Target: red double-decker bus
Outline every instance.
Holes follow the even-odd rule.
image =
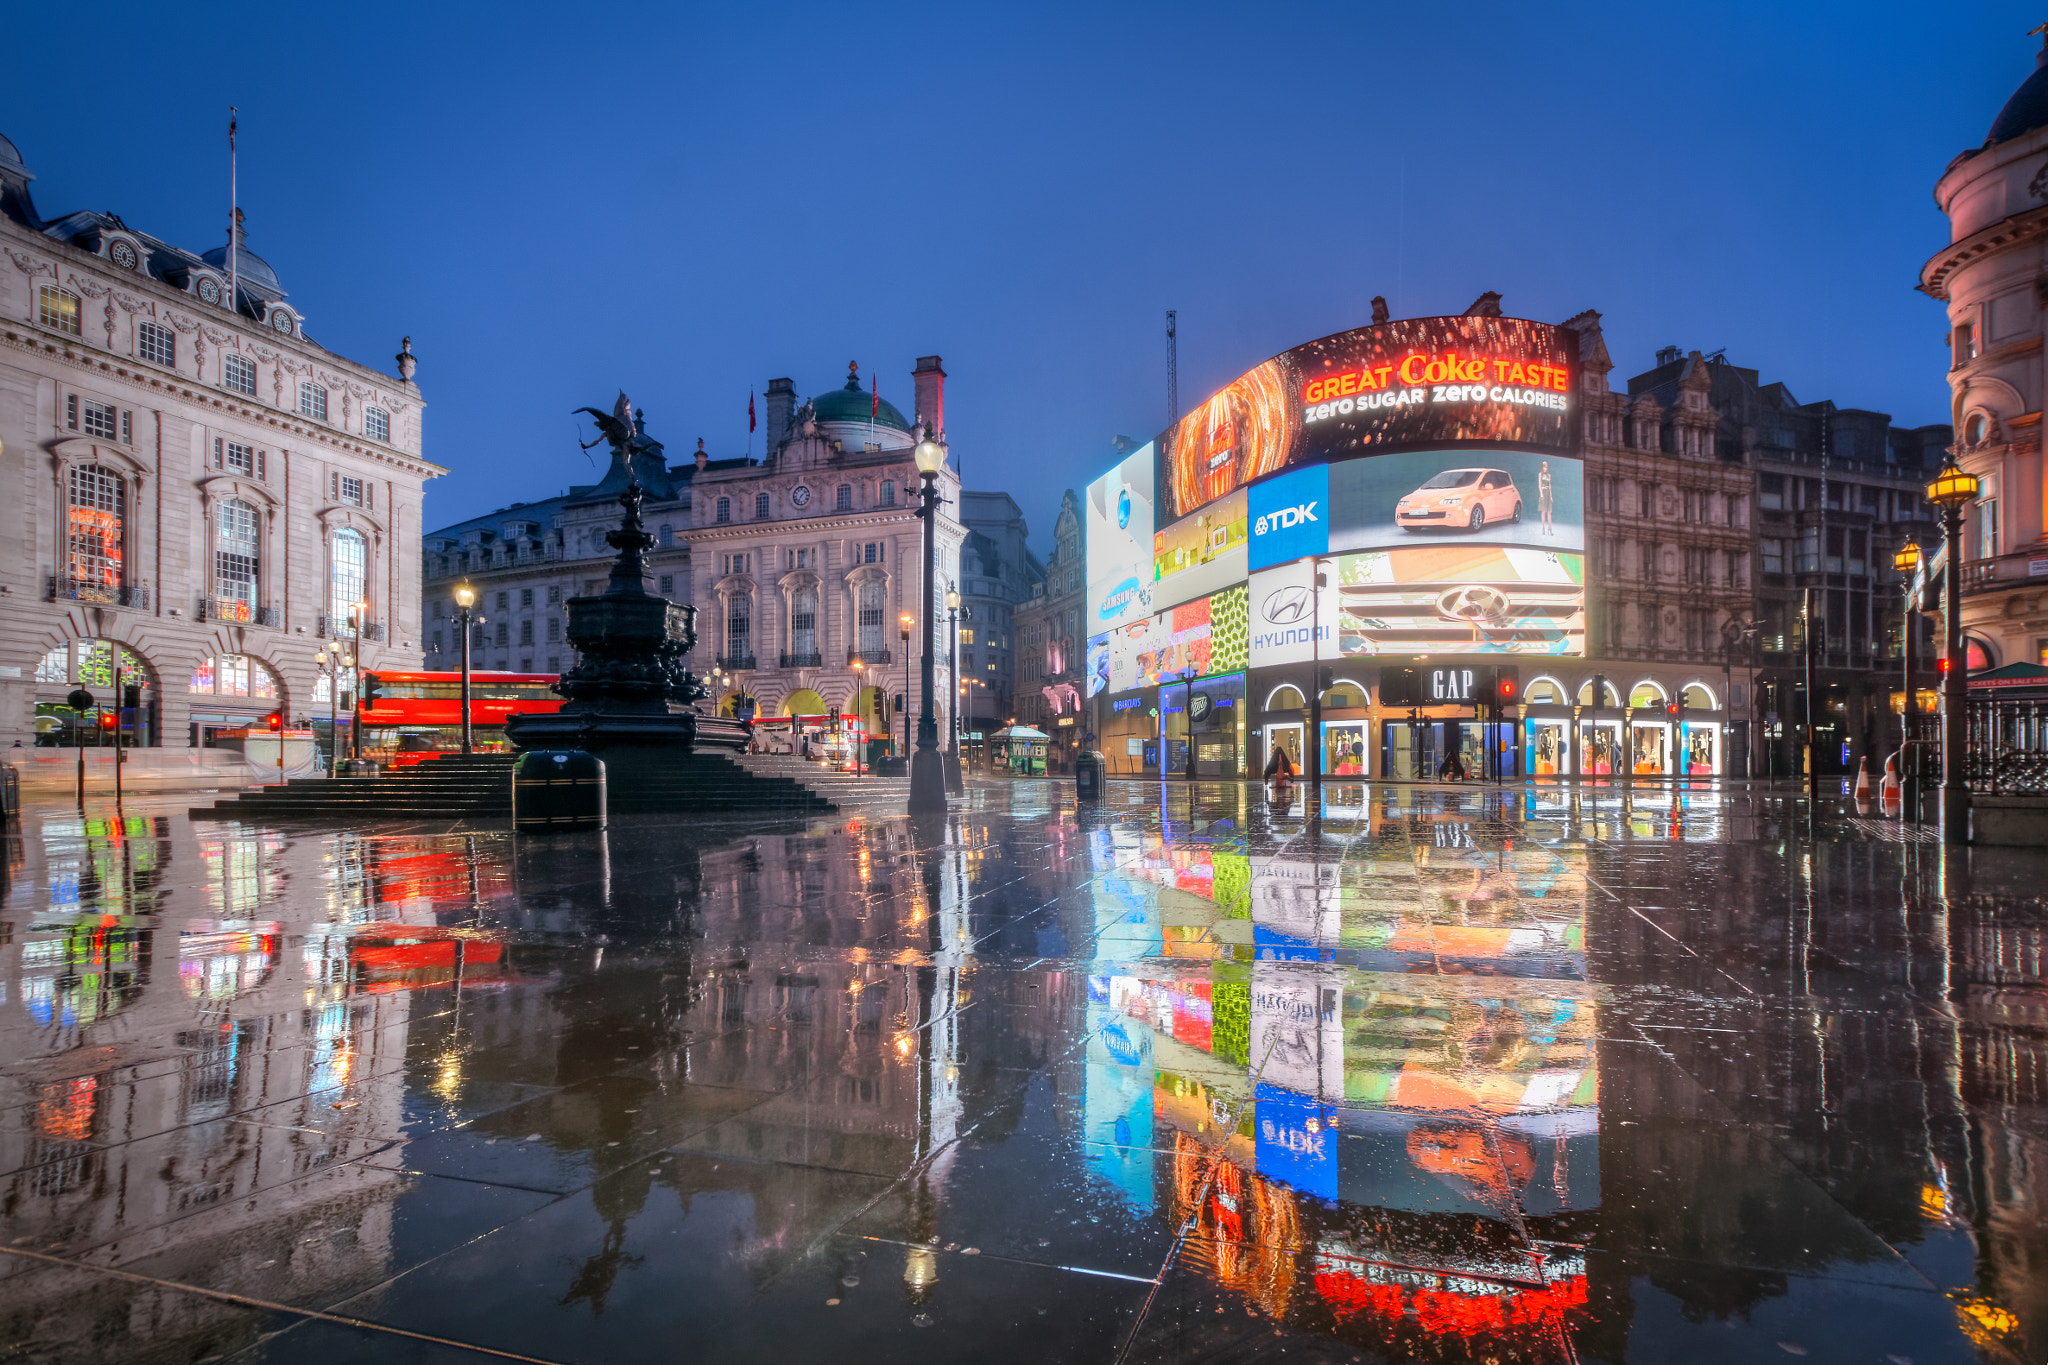
[[[400,767],[461,750],[461,674],[453,672],[378,671],[365,673],[365,693],[372,691],[368,680],[375,678],[377,700],[359,704],[357,719],[362,728],[361,756]],[[560,709],[564,701],[551,690],[559,675],[472,671],[470,714],[474,752],[509,752],[505,720],[513,713],[551,713]]]

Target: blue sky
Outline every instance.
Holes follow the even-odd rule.
[[[1060,492],[1107,467],[1111,436],[1151,437],[1165,421],[1163,310],[1179,309],[1182,407],[1274,352],[1366,321],[1376,293],[1400,316],[1460,311],[1485,289],[1501,290],[1508,313],[1551,320],[1599,308],[1621,382],[1666,344],[1726,352],[1799,396],[1885,410],[1906,425],[1947,420],[1942,309],[1913,288],[1920,265],[1947,240],[1930,188],[2033,68],[2039,12],[2018,4],[1403,5],[871,5],[274,7],[186,25],[159,8],[31,6],[8,20],[16,62],[0,98],[0,129],[21,147],[44,215],[94,207],[194,250],[218,244],[227,218],[226,105],[241,107],[241,192],[251,248],[270,261],[321,343],[381,367],[410,333],[428,406],[428,454],[452,472],[428,487],[431,527],[590,478],[570,410],[628,390],[678,460],[701,438],[721,457],[745,449],[747,392],[788,374],[807,397],[839,384],[853,359],[908,413],[915,356],[945,357],[949,434],[970,486],[1008,489],[1045,547]]]

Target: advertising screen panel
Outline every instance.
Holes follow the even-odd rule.
[[[1327,584],[1319,593],[1312,588],[1312,561],[1303,560],[1255,572],[1250,578],[1250,663],[1254,667],[1363,656],[1431,654],[1510,654],[1583,655],[1585,646],[1583,556],[1517,548],[1428,545],[1332,556],[1324,561]]]
[[[1135,622],[1151,615],[1154,572],[1154,450],[1148,442],[1088,487],[1086,517],[1086,627],[1092,634]]]
[[[1161,609],[1211,594],[1228,585],[1244,582],[1247,566],[1246,549],[1248,497],[1242,489],[1154,534],[1154,608]]]
[[[1156,442],[1159,521],[1172,523],[1241,488],[1293,466],[1340,460],[1376,449],[1432,442],[1496,442],[1564,449],[1573,444],[1570,398],[1577,357],[1577,333],[1571,329],[1521,319],[1463,316],[1407,319],[1336,334],[1291,350],[1242,375],[1182,418]]]
[[[1243,670],[1250,656],[1246,631],[1246,588],[1242,584],[1090,638],[1086,695],[1118,693],[1175,681],[1189,668],[1198,676]]]

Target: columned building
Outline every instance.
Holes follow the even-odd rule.
[[[206,745],[214,732],[282,711],[294,722],[325,711],[329,700],[313,656],[321,641],[354,640],[353,609],[364,602],[360,655],[367,666],[416,667],[420,656],[419,586],[414,555],[424,481],[445,472],[421,456],[423,407],[408,339],[389,376],[312,342],[274,269],[250,250],[237,223],[233,243],[196,255],[129,226],[119,215],[79,211],[44,220],[30,198],[31,175],[13,144],[0,137],[0,477],[9,494],[0,500],[0,557],[12,565],[0,618],[0,744],[65,741],[74,733],[65,695],[83,684],[105,708],[116,705],[115,681],[137,689],[124,723],[140,745]]]
[[[1086,632],[1082,629],[1081,612],[1086,577],[1080,497],[1070,488],[1063,493],[1054,529],[1054,549],[1032,586],[1032,595],[1017,607],[1014,617],[1017,637],[1015,694],[1017,719],[1052,735],[1051,755],[1060,767],[1070,767],[1075,754],[1083,747],[1088,726],[1083,705]],[[1120,450],[1135,447],[1124,437]]]
[[[901,738],[907,696],[914,744],[921,635],[922,523],[915,515],[920,480],[911,456],[919,430],[851,368],[845,385],[799,405],[792,379],[771,379],[765,394],[766,456],[711,459],[700,442],[691,462],[670,465],[655,441],[629,472],[618,458],[600,481],[547,500],[521,503],[428,533],[423,544],[429,666],[448,670],[460,664],[454,589],[466,579],[478,592],[472,667],[500,671],[560,673],[575,665],[575,652],[566,642],[566,601],[602,591],[614,553],[603,537],[619,523],[618,497],[631,477],[645,490],[642,518],[657,543],[648,556],[652,590],[698,609],[698,643],[689,666],[713,685],[712,705],[729,716],[749,694],[762,717],[827,714],[832,707],[863,718],[874,735]],[[952,688],[945,630],[944,588],[958,577],[962,541],[958,479],[950,465],[941,474],[934,598],[935,702],[943,738]],[[913,375],[919,412],[942,414],[944,372],[934,356],[918,358]],[[908,676],[903,642],[904,616],[910,616]]]
[[[1922,268],[1918,287],[1947,306],[1954,450],[1962,467],[1980,479],[1980,497],[1966,512],[1962,574],[1963,618],[1971,670],[2048,661],[2048,529],[2045,525],[2041,430],[2043,394],[2043,252],[2048,243],[2048,46],[2033,72],[2004,105],[1981,145],[1959,153],[1935,184],[1935,200],[1951,222],[1951,242]]]

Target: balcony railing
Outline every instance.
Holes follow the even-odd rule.
[[[786,653],[780,655],[780,667],[785,669],[817,668],[822,666],[822,656],[816,652],[800,654]]]
[[[718,657],[717,663],[720,668],[729,671],[753,670],[757,668],[756,658],[750,653],[745,654],[725,655]]]
[[[355,632],[350,618],[322,615],[317,618],[317,632],[321,638],[340,640],[355,638]],[[360,639],[382,642],[386,637],[385,623],[378,621],[363,622]]]
[[[196,615],[200,621],[213,621],[281,628],[284,623],[284,612],[278,604],[258,604],[232,598],[203,597],[198,600]]]
[[[849,650],[847,658],[848,667],[858,663],[864,666],[886,665],[892,661],[892,652],[886,649],[879,650]]]
[[[148,587],[115,586],[84,579],[51,576],[48,580],[46,600],[55,601],[66,600],[121,607],[147,608],[150,604],[150,596]]]

